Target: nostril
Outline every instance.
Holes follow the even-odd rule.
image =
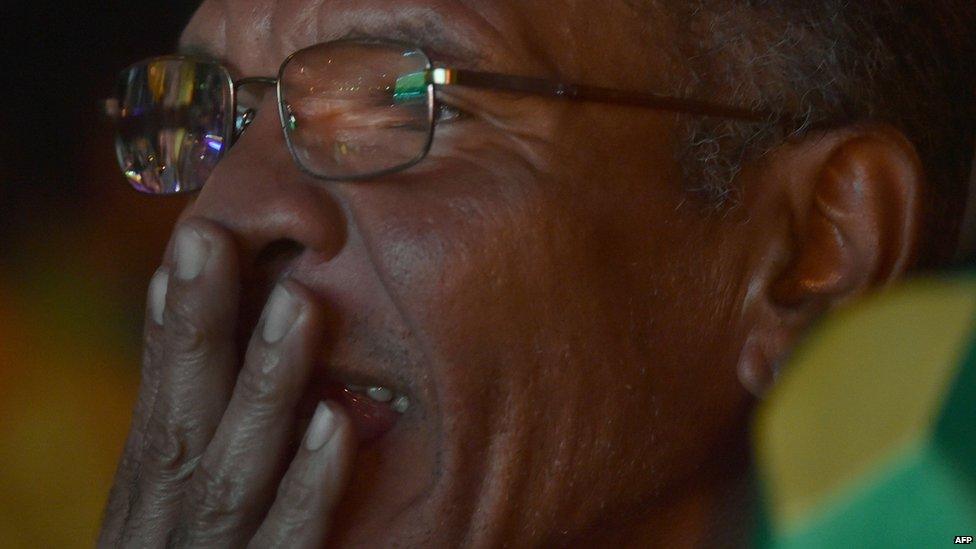
[[[279,238],[264,246],[257,254],[254,261],[254,269],[259,275],[265,275],[273,281],[277,281],[286,270],[291,262],[302,254],[305,249],[304,245],[291,238]]]
[[[262,247],[257,254],[251,267],[245,274],[243,282],[239,328],[241,332],[239,340],[245,347],[258,320],[266,302],[276,283],[290,271],[296,259],[307,249],[297,241],[289,238],[279,238]]]

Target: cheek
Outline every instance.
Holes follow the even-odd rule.
[[[482,148],[453,146],[450,155],[435,154],[399,182],[359,194],[361,224],[370,227],[369,239],[391,287],[427,350],[446,422],[445,437],[464,448],[457,451],[487,456],[513,494],[523,494],[525,508],[542,509],[548,520],[577,520],[582,523],[613,499],[638,499],[668,483],[696,460],[696,407],[726,382],[713,366],[722,362],[723,344],[709,337],[708,327],[720,324],[726,306],[708,292],[723,285],[709,276],[706,229],[694,214],[679,207],[686,198],[670,164],[667,145],[645,137],[649,150],[624,150],[618,145],[627,141],[592,124],[572,129],[577,138],[565,148],[525,156],[517,145],[504,140]],[[611,121],[616,131],[630,131],[625,121]],[[561,159],[542,165],[530,158]]]

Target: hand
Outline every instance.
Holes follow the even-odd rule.
[[[131,427],[110,496],[99,541],[99,547],[228,546],[320,547],[325,539],[333,509],[344,487],[354,452],[355,439],[348,419],[335,405],[321,403],[291,464],[285,462],[294,428],[295,410],[310,375],[322,327],[322,317],[309,291],[294,281],[281,282],[274,290],[251,338],[242,366],[238,363],[235,339],[239,289],[238,260],[231,235],[213,223],[197,220],[184,222],[175,233],[172,261],[167,260],[150,281],[141,385]]]

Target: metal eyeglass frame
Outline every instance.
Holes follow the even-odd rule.
[[[488,90],[517,93],[568,100],[602,103],[659,110],[699,116],[720,118],[756,123],[766,122],[783,123],[772,111],[734,107],[696,99],[672,97],[649,93],[554,81],[547,79],[465,69],[434,68],[429,57],[421,48],[407,42],[381,39],[357,39],[353,38],[317,43],[290,54],[280,65],[277,77],[249,77],[233,80],[228,70],[220,64],[230,90],[230,107],[232,115],[227,122],[226,133],[233,145],[253,118],[254,110],[249,110],[239,116],[237,112],[237,97],[239,88],[246,85],[259,84],[275,87],[280,121],[287,146],[294,161],[303,172],[317,179],[333,181],[357,181],[374,178],[405,170],[422,161],[429,152],[433,139],[436,122],[437,89],[447,86],[457,86]],[[428,136],[422,152],[411,161],[388,169],[349,176],[331,176],[318,174],[306,168],[296,154],[287,126],[287,106],[282,99],[282,79],[285,69],[293,58],[309,50],[327,45],[340,45],[344,43],[371,45],[383,45],[409,49],[423,56],[427,87]],[[153,60],[188,60],[212,62],[188,55],[172,55],[153,58]]]

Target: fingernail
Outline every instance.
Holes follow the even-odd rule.
[[[150,282],[149,289],[149,303],[152,319],[159,325],[163,325],[163,312],[165,308],[165,302],[167,293],[169,276],[168,271],[164,268],[159,268],[153,276]]]
[[[268,302],[262,332],[262,337],[267,344],[274,344],[281,340],[289,330],[297,317],[300,309],[298,302],[285,287],[279,284],[272,293]]]
[[[205,265],[210,252],[210,246],[197,231],[190,227],[181,227],[178,233],[175,247],[176,275],[179,279],[187,281],[194,279],[199,275]]]
[[[318,406],[309,426],[305,441],[306,448],[311,451],[316,451],[322,448],[334,434],[336,426],[335,415],[329,407],[323,402],[319,402]]]

